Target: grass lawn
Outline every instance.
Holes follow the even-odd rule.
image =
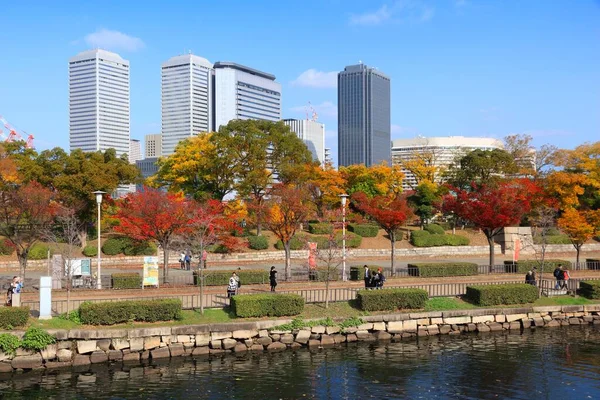
[[[453,297],[437,297],[428,299],[425,305],[425,311],[437,311],[456,310],[471,309],[476,308],[476,306],[463,300],[459,298]]]

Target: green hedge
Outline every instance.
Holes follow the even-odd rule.
[[[136,273],[115,273],[111,275],[113,289],[137,289],[141,288],[142,282],[142,278],[140,274]]]
[[[580,284],[579,294],[589,299],[595,300],[600,299],[600,281],[581,281]]]
[[[375,237],[377,236],[379,231],[379,227],[377,225],[363,224],[349,224],[348,227],[349,230],[362,237]]]
[[[567,235],[561,234],[557,235],[547,235],[545,238],[546,244],[570,244],[572,243],[570,239]],[[535,244],[543,244],[544,240],[543,241],[544,238],[540,236],[535,236],[534,235],[533,240]]]
[[[311,234],[331,234],[333,231],[333,225],[329,223],[310,223],[309,225],[309,229],[308,229]]]
[[[95,245],[86,245],[81,253],[87,257],[96,257],[98,253],[97,246]]]
[[[262,235],[258,235],[260,236],[248,236],[247,238],[248,242],[248,246],[250,249],[259,250],[263,250],[268,249],[269,245],[268,240],[268,238]]]
[[[133,321],[144,322],[151,322],[177,320],[182,318],[182,302],[178,299],[159,299],[157,300],[131,301],[105,302],[99,303],[83,303],[79,309],[80,318],[82,323],[88,325],[111,325]]]
[[[43,260],[48,258],[48,256],[49,246],[40,243],[36,243],[31,247],[29,251],[28,258],[30,260]]]
[[[474,263],[460,262],[455,263],[418,263],[408,264],[408,272],[410,276],[431,277],[462,276],[478,275],[478,265]]]
[[[424,229],[431,234],[445,235],[445,231],[443,227],[437,224],[431,223],[433,224],[430,224],[426,225]]]
[[[106,255],[117,255],[123,253],[125,245],[124,241],[120,238],[109,238],[103,243],[101,248],[102,252]]]
[[[231,298],[231,307],[236,316],[240,318],[274,316],[291,316],[301,314],[304,308],[304,300],[300,295],[294,294],[253,294],[251,295],[236,295]]]
[[[29,308],[24,306],[20,307],[0,307],[0,329],[10,329],[23,326],[27,324],[29,317]]]
[[[526,273],[534,267],[537,267],[538,273],[542,272],[541,266],[541,262],[534,260],[522,260],[515,263],[511,261],[504,261],[505,269],[505,273]],[[570,261],[558,259],[548,259],[544,261],[544,270],[543,272],[547,273],[548,272],[552,273],[559,264],[568,269],[571,269],[572,265]]]
[[[10,245],[10,243],[5,239],[0,239],[0,255],[11,255],[14,251],[14,247]]]
[[[428,292],[422,289],[400,288],[395,289],[365,290],[357,291],[357,300],[362,311],[380,311],[402,309],[419,309],[424,308],[425,304],[428,299]]]
[[[269,273],[267,270],[257,269],[250,270],[249,268],[244,270],[230,270],[210,271],[204,270],[203,273],[205,286],[214,286],[227,285],[233,272],[236,272],[242,285],[255,284],[263,284],[269,282]],[[198,282],[197,276],[199,271],[193,271],[194,283],[197,286]]]
[[[467,286],[467,289],[465,298],[470,302],[476,305],[483,306],[507,305],[533,303],[538,299],[538,288],[534,285],[524,284],[502,284],[494,285],[472,286]]]
[[[350,266],[350,272],[349,279],[353,281],[360,281],[364,279],[364,265],[358,265],[354,266]],[[376,272],[381,267],[385,277],[389,277],[389,269],[384,268],[378,265],[367,265],[371,272]]]
[[[452,246],[464,246],[469,245],[470,241],[469,238],[460,235],[438,234],[432,234],[425,230],[421,231],[412,231],[410,237],[410,242],[413,246],[420,247]]]
[[[317,242],[317,249],[325,249],[329,248],[329,236],[322,235],[297,234],[291,239],[290,246],[291,250],[301,250],[306,248],[306,242]],[[362,237],[352,232],[346,232],[346,248],[358,248],[362,242]],[[342,232],[337,232],[335,235],[335,240],[338,246],[341,247],[343,237]],[[282,241],[277,241],[275,245],[276,249],[280,250],[284,249]]]
[[[146,241],[136,241],[132,239],[128,238],[122,239],[123,247],[122,251],[124,255],[131,256],[152,256],[157,254],[157,247],[154,243]]]

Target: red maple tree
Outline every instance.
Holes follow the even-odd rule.
[[[495,261],[494,252],[494,237],[501,232],[504,227],[520,224],[521,219],[532,209],[532,202],[538,198],[541,191],[535,183],[527,179],[515,179],[503,182],[494,185],[478,184],[472,184],[469,190],[450,188],[450,193],[444,197],[442,208],[445,213],[453,213],[460,218],[470,222],[484,233],[488,241],[489,247],[489,263],[493,266]]]
[[[169,193],[145,187],[143,191],[129,194],[121,201],[115,217],[119,224],[114,227],[115,232],[121,233],[137,240],[152,240],[158,242],[163,250],[163,258],[164,280],[168,275],[168,264],[170,248],[176,236],[190,232],[194,218],[193,206],[182,194]]]
[[[413,214],[405,198],[394,195],[390,196],[385,196],[381,195],[370,198],[363,192],[357,192],[352,195],[352,202],[358,210],[362,212],[379,225],[389,236],[391,243],[391,275],[394,276],[395,258],[395,244],[401,227],[405,224],[407,219]]]

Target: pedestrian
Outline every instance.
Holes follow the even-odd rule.
[[[181,251],[179,259],[180,265],[180,269],[185,269],[185,256],[186,256],[185,252]]]
[[[535,287],[536,283],[536,272],[535,274],[536,267],[533,267],[533,269],[528,271],[526,274],[525,281],[526,284],[534,285]]]
[[[377,289],[382,289],[384,285],[384,283],[386,279],[383,273],[383,272],[382,268],[378,268],[376,275],[376,285],[375,285]]]
[[[6,293],[6,297],[5,304],[7,307],[11,307],[12,305],[13,285],[14,277],[13,280],[8,286],[7,292]]]
[[[230,276],[229,281],[227,289],[227,297],[230,298],[238,293],[239,285],[239,279],[237,276],[236,272],[233,272],[231,278]]]
[[[365,289],[367,289],[371,288],[373,278],[372,273],[367,265],[364,265],[364,281]]]
[[[559,264],[554,271],[553,274],[556,280],[555,288],[556,290],[560,289],[561,285],[562,276],[563,276],[562,270],[563,268],[561,264]]]
[[[185,263],[185,269],[189,271],[191,268],[191,262],[192,256],[190,251],[187,251],[187,252],[184,259]]]
[[[272,266],[270,270],[270,282],[271,292],[275,292],[275,289],[277,285],[277,272],[274,266]]]
[[[568,269],[565,268],[563,271],[561,289],[566,290],[568,290],[568,286],[567,284],[570,277]]]

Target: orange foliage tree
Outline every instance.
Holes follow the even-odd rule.
[[[558,220],[558,224],[562,231],[568,236],[576,250],[576,261],[578,265],[580,261],[580,254],[582,246],[596,234],[600,229],[600,211],[584,211],[573,208],[567,208]]]

